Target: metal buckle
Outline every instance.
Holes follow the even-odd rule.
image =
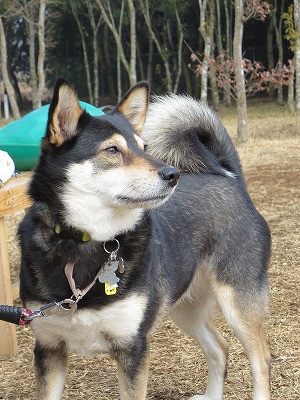
[[[42,306],[36,311],[34,311],[32,315],[28,317],[26,318],[30,320],[31,320],[38,317],[47,317],[57,313],[73,313],[76,311],[77,307],[77,301],[70,299],[65,299],[65,300],[58,302],[52,302]]]

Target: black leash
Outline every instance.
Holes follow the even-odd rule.
[[[31,317],[32,313],[29,309],[13,306],[4,305],[0,305],[0,320],[1,320],[18,325],[20,325],[24,326],[28,325],[31,321],[30,317]]]
[[[0,320],[4,321],[18,325],[25,326],[29,324],[34,318],[41,317],[47,317],[54,314],[62,312],[63,313],[74,313],[77,308],[77,301],[72,299],[66,299],[60,302],[55,301],[42,306],[36,311],[32,311],[26,308],[4,305],[0,305]]]

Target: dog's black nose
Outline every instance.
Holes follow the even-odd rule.
[[[162,168],[159,170],[159,173],[163,180],[167,181],[170,186],[173,187],[177,184],[180,174],[179,170],[171,166],[167,166]]]

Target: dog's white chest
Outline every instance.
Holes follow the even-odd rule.
[[[91,355],[98,352],[110,352],[110,342],[118,343],[120,345],[129,343],[136,334],[143,319],[144,313],[146,306],[146,297],[143,295],[133,294],[126,298],[118,301],[99,310],[88,309],[78,310],[73,314],[64,315],[58,314],[35,319],[31,324],[31,326],[36,338],[44,345],[52,347],[57,345],[64,340],[70,352],[77,352],[84,355]],[[36,303],[31,303],[29,306],[36,309]]]

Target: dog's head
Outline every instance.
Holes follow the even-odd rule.
[[[149,155],[146,151],[147,146],[140,134],[146,117],[149,98],[149,86],[147,82],[140,82],[129,90],[112,112],[100,117],[92,117],[81,108],[76,94],[71,85],[64,79],[58,79],[49,111],[46,135],[42,143],[42,154],[31,185],[30,193],[34,199],[46,202],[50,208],[58,212],[65,223],[78,229],[88,231],[95,240],[105,240],[133,227],[141,215],[142,209],[156,207],[160,205],[170,197],[178,181],[179,173],[176,169]]]

